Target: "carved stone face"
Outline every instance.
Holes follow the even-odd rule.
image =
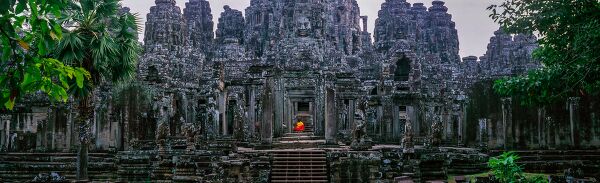
[[[298,36],[303,37],[309,36],[308,35],[309,33],[312,27],[311,28],[311,24],[308,18],[304,17],[301,17],[297,19],[297,32]]]

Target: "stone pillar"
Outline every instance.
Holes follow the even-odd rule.
[[[62,151],[67,152],[71,149],[72,143],[73,129],[73,113],[70,111],[73,111],[69,108],[65,111],[67,111],[67,120],[66,125],[67,131],[65,137],[66,135],[66,144],[65,142],[66,148]]]
[[[274,88],[275,92],[273,97],[275,98],[274,101],[274,108],[272,108],[274,114],[273,129],[274,133],[273,136],[278,137],[282,135],[282,128],[284,120],[283,119],[283,95],[281,87],[281,80],[279,79],[275,79],[276,83],[274,83]]]
[[[577,127],[575,126],[580,124],[579,104],[580,98],[578,97],[571,97],[568,99],[569,103],[569,107],[570,135],[570,145],[572,146],[576,146],[578,145],[575,139],[579,136],[576,134]]]
[[[248,119],[248,132],[251,138],[252,137],[253,137],[255,132],[256,116],[256,88],[253,84],[251,87],[250,85],[249,100]]]
[[[546,131],[544,130],[545,126],[544,124],[545,114],[545,107],[541,107],[539,108],[538,109],[538,116],[537,127],[538,133],[537,131],[538,144],[538,148],[542,148],[542,147],[546,146],[544,138],[546,136],[542,133]]]
[[[460,141],[462,144],[463,145],[467,144],[467,132],[466,134],[467,128],[467,122],[468,116],[466,102],[461,103],[461,104],[462,109],[459,122],[459,133]]]
[[[502,132],[503,140],[502,145],[503,145],[505,149],[507,149],[512,146],[511,142],[513,141],[512,136],[512,98],[503,98],[502,101]]]
[[[220,123],[221,129],[221,134],[222,136],[226,136],[228,135],[228,131],[227,112],[227,92],[224,90],[225,91],[221,91],[219,95],[219,108],[220,114],[219,119],[221,119],[221,125]]]
[[[0,125],[2,125],[2,133],[0,133],[0,135],[3,135],[0,138],[0,150],[3,146],[7,151],[10,147],[9,148],[10,136],[10,116],[8,115],[3,115],[1,116],[0,117]]]
[[[383,104],[379,103],[377,107],[377,119],[375,123],[376,128],[377,130],[375,136],[376,136],[380,139],[382,139],[384,135],[384,125],[385,125],[383,121],[383,114],[384,110],[383,108]]]
[[[56,150],[57,148],[57,134],[59,133],[56,127],[56,123],[57,123],[56,119],[58,119],[56,117],[58,113],[57,112],[58,109],[56,108],[49,108],[48,115],[49,115],[48,122],[49,127],[48,129],[50,137],[51,135],[50,141],[48,145],[52,150]]]
[[[451,138],[456,138],[457,142],[458,140],[457,135],[458,137],[458,132],[454,132],[453,125],[454,125],[449,113],[445,106],[444,108],[443,106],[441,113],[442,112],[441,118],[441,122],[443,126],[444,132],[442,136],[442,139],[445,140],[455,140]]]
[[[335,93],[334,89],[330,88],[326,88],[325,101],[325,134],[326,144],[336,145],[337,144],[336,140],[337,126],[336,116],[337,116],[336,110]]]
[[[361,20],[362,18],[362,23],[363,27],[361,28],[363,28],[363,32],[368,32],[368,16],[360,16]]]
[[[348,122],[350,126],[350,130],[354,130],[356,125],[355,122],[355,100],[349,100],[349,105],[348,118]]]
[[[400,121],[399,110],[399,106],[395,105],[393,105],[392,113],[392,136],[393,136],[392,138],[396,139],[400,137],[399,135],[401,134],[400,129]]]
[[[478,135],[477,139],[479,143],[480,147],[481,146],[485,145],[486,141],[487,133],[487,119],[483,118],[478,120]]]
[[[284,96],[283,105],[283,118],[282,122],[285,124],[285,128],[283,129],[283,133],[290,133],[290,124],[291,126],[290,111],[289,98],[286,96]]]
[[[272,85],[272,79],[268,78],[265,82],[264,92],[262,98],[262,113],[261,136],[261,140],[263,144],[271,144],[272,142],[273,132],[272,125],[273,127],[273,122],[274,114],[273,107],[274,99],[272,91],[273,90]]]
[[[292,132],[293,125],[295,124],[294,119],[293,108],[293,104],[289,98],[287,104],[288,111],[287,109],[288,115],[288,131]]]

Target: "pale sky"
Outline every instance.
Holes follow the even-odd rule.
[[[453,15],[453,20],[456,22],[460,41],[460,54],[462,58],[470,55],[481,56],[486,52],[488,42],[494,31],[498,29],[499,25],[495,23],[487,16],[491,13],[485,9],[492,4],[498,4],[503,0],[445,0],[446,5],[449,9],[449,13]],[[250,0],[208,0],[210,3],[215,24],[215,29],[224,5],[229,5],[232,9],[236,9],[243,11],[249,6]],[[384,0],[357,0],[361,10],[361,14],[369,16],[369,31],[373,34],[374,24],[378,13]],[[139,13],[144,22],[150,7],[154,5],[154,0],[123,0],[123,5],[131,8],[133,12]],[[432,0],[406,0],[411,3],[422,2],[425,6],[430,7]],[[177,0],[177,4],[183,11],[185,4],[189,0]]]

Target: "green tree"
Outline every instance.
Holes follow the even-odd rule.
[[[69,96],[67,92],[71,83],[75,81],[83,81],[91,76],[86,70],[80,67],[71,67],[53,57],[51,50],[63,36],[63,28],[60,21],[64,16],[61,11],[66,7],[68,0],[1,0],[0,5],[0,50],[3,50],[0,54],[0,100],[1,108],[12,110],[16,102],[24,96],[40,91],[48,95],[51,100],[66,102]]]
[[[519,97],[526,104],[549,104],[568,97],[589,95],[594,96],[600,94],[600,50],[600,12],[600,1],[596,0],[506,0],[499,5],[491,5],[488,9],[492,11],[491,17],[503,27],[508,33],[538,33],[540,48],[535,51],[533,56],[543,62],[543,68],[535,70],[524,76],[498,80],[495,84],[496,91],[503,95]]]
[[[141,49],[137,39],[139,19],[134,15],[127,12],[120,12],[119,0],[80,0],[71,2],[66,10],[67,14],[71,16],[65,25],[70,25],[63,35],[63,39],[59,43],[56,50],[56,57],[70,65],[81,67],[90,72],[91,79],[76,82],[79,87],[71,87],[69,91],[76,99],[78,115],[76,122],[79,126],[79,139],[81,143],[78,154],[78,179],[83,180],[88,179],[87,170],[88,162],[88,150],[91,139],[89,125],[92,120],[94,111],[94,95],[97,86],[109,82],[115,83],[127,81],[133,78]]]

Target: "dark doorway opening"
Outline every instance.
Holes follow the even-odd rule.
[[[299,102],[298,105],[298,111],[301,112],[310,112],[310,103],[308,102]]]

